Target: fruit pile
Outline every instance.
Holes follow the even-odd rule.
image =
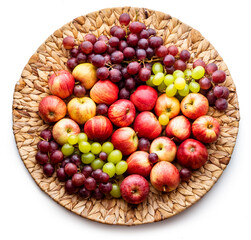
[[[49,177],[56,173],[58,180],[65,183],[65,191],[70,194],[78,194],[84,198],[122,197],[127,203],[138,204],[145,200],[150,190],[149,181],[153,187],[160,191],[169,192],[177,188],[181,181],[189,181],[193,170],[199,168],[204,165],[208,158],[208,152],[205,144],[216,141],[220,133],[220,126],[217,120],[207,115],[210,105],[221,111],[226,110],[228,105],[227,100],[229,93],[228,87],[220,85],[226,80],[226,74],[213,63],[206,64],[200,58],[191,64],[189,51],[183,49],[179,54],[179,49],[175,45],[165,46],[162,38],[156,35],[156,31],[137,21],[132,21],[127,13],[123,13],[119,18],[120,27],[116,25],[110,29],[110,36],[102,35],[98,37],[90,33],[85,35],[83,42],[77,47],[74,37],[68,36],[63,39],[63,47],[69,50],[70,57],[67,62],[67,66],[70,71],[63,70],[55,72],[49,77],[48,84],[51,95],[43,98],[39,104],[39,114],[45,122],[52,123],[50,128],[41,131],[36,158],[37,162],[43,166],[44,174]]]

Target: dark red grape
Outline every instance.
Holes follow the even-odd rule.
[[[85,54],[80,52],[77,56],[76,58],[79,65],[80,64],[86,62],[87,58]]]
[[[115,31],[120,28],[120,27],[116,25],[114,26],[110,29],[110,33],[113,37],[115,32]]]
[[[73,37],[72,36],[68,36],[63,39],[63,44],[64,48],[70,50],[68,49],[72,49],[75,45],[75,42]]]
[[[192,173],[189,169],[185,168],[182,168],[179,173],[180,173],[180,176],[181,180],[186,181],[188,181],[191,177]]]
[[[56,170],[58,171],[55,173],[57,173],[57,177],[60,182],[63,182],[67,180],[67,176],[63,167],[60,168]]]
[[[140,151],[144,151],[149,152],[150,146],[150,141],[148,139],[144,138],[140,138],[138,144],[138,148]]]
[[[110,46],[113,47],[117,47],[119,44],[120,40],[116,37],[111,37],[108,42],[109,42]]]
[[[46,153],[42,153],[39,151],[38,151],[35,156],[37,162],[42,165],[47,163],[49,160],[49,158],[47,154]]]
[[[197,67],[198,66],[202,66],[205,70],[206,66],[206,65],[204,61],[200,59],[197,59],[193,64],[193,68]]]
[[[69,58],[67,62],[67,67],[72,70],[73,69],[78,65],[78,63],[77,59],[72,57],[73,58]]]
[[[148,45],[148,40],[144,38],[143,38],[139,40],[138,43],[138,47],[142,49],[147,49],[149,44]]]
[[[136,21],[134,22],[133,22],[129,25],[129,29],[131,33],[135,33],[136,34],[140,33],[143,29],[143,26],[140,22]]]
[[[109,69],[106,67],[101,67],[99,68],[98,68],[96,72],[98,80],[99,79],[105,80],[103,79],[108,79],[110,72],[109,74]]]
[[[85,41],[81,43],[80,46],[81,49],[84,54],[88,54],[92,53],[93,49],[93,44],[89,41]]]
[[[97,67],[99,68],[100,67],[104,66],[105,62],[105,59],[102,55],[98,54],[92,57],[92,64]]]
[[[100,179],[100,177],[103,172],[101,169],[97,169],[93,171],[91,175],[91,177],[93,177],[98,183]]]
[[[105,64],[110,63],[111,63],[111,59],[109,54],[108,53],[104,53],[106,54],[103,54],[103,56],[105,60]]]
[[[70,179],[66,181],[65,185],[65,189],[68,194],[72,194],[76,192],[77,191],[77,187],[73,185],[72,180]]]
[[[136,49],[136,57],[140,60],[144,60],[145,59],[147,55],[146,56],[146,51],[143,49]]]
[[[129,14],[125,13],[124,13],[120,15],[119,20],[120,24],[126,26],[130,23],[130,18]]]
[[[209,90],[205,90],[201,88],[199,92],[200,93],[205,96],[207,95],[208,91]]]
[[[99,157],[102,161],[106,161],[108,156],[107,153],[103,152],[100,152]]]
[[[163,39],[162,38],[157,36],[152,36],[154,37],[149,38],[149,44],[151,48],[156,48],[160,47],[163,43]]]
[[[119,43],[118,48],[122,53],[123,51],[127,46],[128,48],[128,45],[126,41],[125,40],[121,40]]]
[[[101,40],[98,41],[94,43],[96,44],[93,45],[93,49],[96,54],[100,54],[106,52],[107,48],[107,46],[105,42]]]
[[[154,55],[154,50],[152,48],[148,47],[146,50],[147,58],[149,58],[149,59],[153,57]]]
[[[52,132],[48,129],[44,129],[46,130],[41,131],[40,136],[41,138],[47,141],[50,141],[52,138]]]
[[[207,94],[206,96],[208,100],[210,106],[214,106],[215,104],[216,99],[217,99],[214,94],[213,91],[214,90],[210,90]]]
[[[95,189],[97,185],[96,182],[96,181],[93,177],[90,177],[86,178],[86,179],[84,183],[85,188],[88,190],[90,190],[90,191]]]
[[[130,47],[126,47],[123,51],[124,57],[127,59],[131,59],[135,56],[135,52],[134,48]]]
[[[76,165],[70,162],[71,163],[67,163],[64,168],[65,169],[65,173],[69,176],[73,176],[76,172],[77,173],[78,170]]]
[[[216,100],[215,103],[215,107],[220,111],[225,111],[227,109],[228,105],[228,104],[227,100],[223,98],[220,98]]]
[[[163,60],[163,64],[168,67],[170,67],[174,65],[175,61],[175,59],[173,55],[169,54],[165,56]]]
[[[185,71],[187,66],[187,64],[183,61],[179,59],[177,60],[176,60],[174,64],[174,68],[177,70]]]
[[[130,77],[131,78],[126,79],[125,82],[125,88],[130,91],[131,89],[132,91],[135,87],[136,85],[136,83],[134,79]],[[141,68],[140,72],[142,70]]]
[[[126,79],[130,78],[132,76],[127,72],[127,68],[125,66],[121,71],[123,78]]]
[[[108,106],[105,104],[98,104],[96,108],[96,110],[97,114],[102,115],[106,115],[108,111]]]
[[[46,176],[48,177],[52,176],[55,170],[52,164],[50,163],[46,163],[43,167],[43,171]]]
[[[173,74],[174,70],[175,72],[174,66],[170,66],[170,67],[165,66],[166,74]]]
[[[90,165],[86,165],[82,168],[82,172],[81,170],[82,174],[84,174],[85,178],[88,178],[91,174],[93,171],[92,167]]]
[[[38,142],[37,146],[40,151],[40,152],[44,153],[48,153],[49,152],[49,148],[50,144],[48,141],[43,140],[39,142]]]
[[[158,47],[155,52],[156,55],[161,58],[166,56],[168,52],[167,48],[164,46],[162,45]]]
[[[52,164],[56,164],[62,162],[64,160],[64,156],[62,152],[63,151],[57,150],[56,150],[52,152],[50,156],[50,160]]]
[[[144,30],[146,30],[146,25],[145,24],[141,22],[142,28]]]
[[[97,200],[99,200],[103,198],[104,196],[104,194],[98,189],[100,188],[96,188],[92,193],[92,197],[93,197]]]
[[[127,44],[132,47],[136,47],[138,43],[139,39],[137,35],[133,33],[130,33],[127,38]]]
[[[82,187],[79,191],[79,195],[83,198],[85,199],[90,197],[91,195],[91,191],[88,190],[84,187]]]
[[[98,41],[101,41],[108,42],[109,39],[108,38],[106,35],[101,35],[98,37]]]
[[[61,165],[61,167],[63,167],[64,168],[68,162],[69,164],[70,162],[70,158],[68,157],[64,159]]]
[[[123,81],[121,81],[117,83],[119,89],[120,89],[124,88],[125,82]]]
[[[92,53],[88,55],[87,58],[89,62],[92,62],[92,58],[96,55],[93,53]]]
[[[190,52],[186,50],[182,50],[179,55],[180,59],[184,61],[185,62],[189,60],[191,55],[190,56]]]
[[[139,37],[141,39],[148,39],[150,35],[148,31],[149,30],[144,30],[144,29],[140,32]]]
[[[73,94],[78,98],[81,98],[85,96],[86,92],[86,90],[84,86],[80,85],[75,85],[73,90]]]
[[[70,51],[70,56],[73,57],[77,57],[77,56],[79,52],[80,51],[76,48],[72,48]]]
[[[108,174],[104,172],[102,172],[99,177],[99,181],[102,183],[107,183],[108,182],[110,178]]]
[[[223,98],[227,99],[229,95],[229,89],[227,87],[223,86],[223,93],[222,98]]]
[[[92,43],[93,44],[97,41],[95,35],[91,34],[87,34],[87,36],[86,34],[84,38],[86,42],[87,41],[88,41]]]
[[[206,77],[203,78],[199,80],[200,88],[206,90],[207,90],[212,86],[211,81],[211,80]]]
[[[214,63],[210,63],[206,65],[205,70],[207,74],[211,75],[216,71],[218,70],[218,66]]]
[[[112,69],[111,71],[110,69],[110,80],[113,82],[119,82],[122,78],[122,76],[121,71],[120,71],[116,69]]]
[[[149,69],[151,72],[152,68],[152,64],[150,63],[145,63],[145,68]]]
[[[130,62],[127,67],[127,70],[130,75],[134,75],[138,73],[141,67],[139,63],[135,61],[134,62]]]
[[[216,98],[221,98],[223,96],[224,92],[223,87],[221,86],[216,86],[213,88],[213,92]]]
[[[139,72],[139,78],[141,81],[145,81],[144,82],[149,80],[151,76],[151,72],[148,68],[144,67],[145,68],[141,68]]]
[[[111,62],[115,64],[118,64],[122,62],[124,58],[124,56],[122,52],[117,50],[118,51],[113,52],[111,55]]]
[[[107,53],[110,54],[114,53],[113,52],[117,50],[117,48],[114,48],[109,45],[108,45],[107,49]]]
[[[149,36],[155,36],[156,35],[156,31],[154,29],[150,28],[147,29],[147,30],[149,34]]]
[[[119,70],[120,72],[123,68],[124,67],[120,64],[115,64],[117,65],[113,65],[113,68]]]
[[[80,167],[81,163],[81,159],[79,155],[77,154],[75,154],[71,156],[70,161],[76,165],[78,167]]]
[[[126,33],[124,29],[120,28],[119,28],[114,32],[114,36],[118,38],[120,40],[124,39],[126,35]]]
[[[53,141],[48,142],[50,143],[49,149],[49,153],[51,153],[59,148],[58,142],[57,144],[56,142],[52,140]]]
[[[126,88],[122,88],[119,93],[119,98],[122,99],[129,99],[130,97],[130,93]]]
[[[176,56],[178,53],[178,48],[174,45],[172,45],[168,47],[168,54],[170,54],[174,56]]]
[[[112,188],[112,183],[110,182],[106,182],[108,183],[100,183],[99,185],[99,189],[102,193],[106,194],[110,192],[111,192]]]
[[[223,83],[225,81],[226,77],[226,75],[224,71],[220,70],[215,70],[217,71],[213,72],[212,77],[212,81],[217,84],[219,83]]]
[[[86,179],[84,175],[85,174],[79,173],[75,173],[72,177],[72,183],[74,186],[79,187],[83,185],[84,185]]]
[[[153,164],[157,163],[158,161],[158,155],[155,153],[150,153],[148,157],[149,161]]]

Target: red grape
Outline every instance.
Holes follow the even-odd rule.
[[[149,44],[151,48],[156,48],[160,47],[163,43],[163,39],[162,38],[157,36],[158,37],[154,36],[150,38],[149,39]]]
[[[145,24],[141,22],[142,28],[144,30],[146,30],[146,25]]]
[[[189,169],[185,168],[182,168],[179,173],[180,173],[180,176],[181,180],[186,181],[188,181],[190,178],[192,174],[192,173]]]
[[[106,52],[107,48],[107,46],[105,42],[101,40],[98,41],[94,43],[96,44],[93,45],[93,49],[96,54],[100,54]]]
[[[107,153],[103,152],[100,152],[99,157],[102,161],[106,161],[108,156]]]
[[[119,20],[120,24],[126,26],[130,23],[130,18],[129,14],[125,13],[124,13],[120,15]]]
[[[109,45],[108,45],[107,49],[107,53],[110,54],[111,54],[118,49],[114,48]]]
[[[119,93],[119,98],[122,99],[129,99],[130,97],[130,93],[126,88],[122,88]]]
[[[155,153],[150,153],[148,157],[149,161],[153,164],[157,163],[158,161],[158,155]]]
[[[121,40],[125,38],[126,34],[125,30],[121,28],[119,28],[114,32],[114,36]]]
[[[100,169],[97,169],[93,171],[91,175],[91,177],[93,177],[98,183],[100,179],[100,175],[104,172]]]
[[[107,42],[109,40],[107,36],[105,35],[101,35],[98,37],[98,41],[102,41]]]
[[[130,78],[131,75],[127,72],[127,68],[125,66],[121,71],[123,78],[126,79]]]
[[[48,177],[52,176],[55,170],[52,164],[50,163],[46,163],[43,167],[43,171],[46,176]]]
[[[124,57],[127,59],[131,59],[135,56],[135,52],[134,48],[130,47],[126,47],[123,51]]]
[[[93,177],[90,177],[86,178],[86,179],[84,183],[85,188],[88,190],[90,190],[90,191],[95,189],[97,185],[96,182],[96,181]]]
[[[49,158],[47,154],[43,153],[42,153],[39,151],[38,151],[35,156],[37,162],[42,165],[47,163],[49,160]]]
[[[111,55],[111,62],[115,64],[121,63],[123,61],[124,57],[123,53],[122,52],[117,50],[118,51],[114,51]]]
[[[77,56],[79,52],[80,51],[76,48],[72,48],[70,51],[70,56],[73,57],[77,57]]]
[[[168,67],[170,67],[174,65],[175,61],[175,59],[173,55],[169,54],[170,55],[166,55],[163,60],[163,64]]]
[[[140,33],[143,29],[143,26],[140,22],[136,21],[134,22],[133,22],[129,25],[129,29],[131,33],[135,33],[136,34]]]
[[[110,192],[112,189],[112,183],[110,182],[106,182],[108,183],[100,183],[99,185],[99,189],[102,193],[106,194]]]
[[[219,83],[223,83],[225,81],[226,77],[226,75],[224,71],[220,70],[215,70],[217,71],[213,72],[212,77],[212,81],[217,84]]]
[[[139,72],[139,76],[140,80],[145,82],[145,81],[149,80],[151,76],[151,72],[148,68],[144,67],[145,68],[141,68]]]
[[[110,33],[113,37],[115,32],[115,31],[120,28],[120,27],[116,25],[114,26],[110,29]]]
[[[92,53],[93,49],[93,44],[92,43],[88,41],[85,41],[81,43],[80,46],[81,49],[84,54],[88,54]]]
[[[174,64],[174,68],[177,70],[185,71],[187,66],[187,64],[183,61],[179,59],[177,60],[176,60]]]
[[[170,67],[165,66],[166,74],[173,74],[174,70],[175,72],[174,66],[170,66]]]
[[[67,67],[72,70],[73,69],[78,65],[78,63],[77,59],[72,57],[73,58],[69,58],[67,62]]]
[[[86,179],[84,175],[85,174],[79,173],[75,173],[72,177],[72,184],[77,187],[84,185]]]
[[[58,171],[55,173],[57,173],[57,177],[60,182],[63,182],[67,180],[67,176],[65,172],[63,167],[60,168],[56,170]]]
[[[104,66],[105,62],[105,59],[102,55],[98,54],[92,57],[92,64],[96,67],[100,67]]]
[[[49,149],[49,153],[51,153],[59,148],[58,142],[57,144],[56,142],[52,140],[53,141],[48,142],[50,143]]]
[[[126,41],[125,40],[121,40],[119,43],[118,47],[121,52],[123,52],[123,51],[127,46],[128,48],[128,45]]]
[[[101,67],[99,68],[98,68],[96,72],[98,80],[99,79],[105,80],[103,79],[108,79],[110,72],[109,74],[109,69],[106,67]]]
[[[223,87],[221,86],[216,86],[213,88],[213,92],[216,98],[221,98],[223,96],[224,92]]]
[[[141,39],[148,39],[150,35],[148,31],[149,30],[144,30],[144,29],[140,32],[139,37]]]
[[[66,181],[65,185],[65,189],[68,194],[72,194],[76,192],[77,190],[77,189],[73,184],[71,179],[70,179]]]
[[[149,69],[151,72],[152,68],[152,64],[150,63],[145,63],[145,68]]]
[[[110,46],[113,47],[117,47],[119,44],[120,40],[116,37],[111,37],[108,42],[109,42]]]
[[[156,49],[155,53],[157,56],[161,58],[166,56],[168,52],[167,48],[164,46],[162,45]]]
[[[147,49],[148,47],[148,40],[143,38],[139,40],[138,43],[138,47],[142,49]]]
[[[206,90],[210,88],[212,84],[211,85],[211,80],[205,77],[199,80],[200,88]]]
[[[186,50],[182,50],[179,55],[180,59],[184,61],[185,62],[189,60],[190,58],[190,52]]]
[[[68,49],[72,49],[75,45],[75,42],[73,37],[72,36],[68,36],[63,39],[63,44],[64,48],[70,50]]]
[[[113,82],[119,82],[122,78],[122,76],[121,71],[120,71],[116,69],[112,69],[111,71],[110,69],[110,80]]]
[[[106,54],[103,54],[103,56],[105,60],[105,64],[110,63],[111,63],[111,59],[109,54],[108,53],[104,53]]]
[[[113,65],[113,68],[119,70],[120,72],[123,68],[124,67],[120,64],[115,64],[117,65]]]
[[[89,62],[92,62],[92,58],[96,55],[93,53],[92,53],[87,56],[89,57],[87,57]]]
[[[52,152],[50,156],[50,160],[52,164],[56,164],[62,162],[64,158],[64,157],[63,153],[59,150],[56,150]]]
[[[129,74],[133,75],[138,73],[140,69],[141,68],[139,63],[135,61],[134,62],[130,62],[127,67],[127,70]]]
[[[145,59],[147,55],[146,56],[146,51],[143,49],[136,49],[136,57],[140,60],[144,60]]]
[[[154,56],[154,50],[152,48],[148,47],[146,50],[147,57],[150,59],[151,58]]]
[[[213,90],[210,90],[207,94],[206,96],[208,100],[210,106],[213,106],[214,105],[217,98],[215,96],[213,92]]]
[[[86,62],[87,57],[86,56],[84,53],[80,52],[80,54],[79,52],[76,58],[78,63],[78,64]]]
[[[106,115],[108,111],[108,106],[105,104],[99,104],[96,109],[97,114],[102,115]]]
[[[75,154],[71,156],[70,161],[78,167],[80,167],[81,163],[81,159],[79,155],[77,154]]]
[[[80,85],[75,85],[73,90],[73,94],[78,98],[81,98],[85,96],[86,92],[86,90],[84,86]]]
[[[174,45],[172,45],[168,47],[168,54],[170,54],[174,56],[176,56],[178,53],[178,48]]]
[[[40,152],[44,153],[48,153],[49,152],[49,148],[50,144],[48,141],[43,140],[39,142],[38,142],[37,146],[40,151]]]
[[[223,93],[222,98],[223,98],[227,99],[229,95],[229,89],[227,87],[223,86]]]
[[[149,152],[150,146],[150,141],[148,139],[144,138],[140,138],[138,144],[138,148],[140,151],[144,151]]]
[[[52,138],[52,132],[48,129],[44,129],[46,130],[41,131],[40,136],[41,138],[47,141],[50,141]]]
[[[99,181],[102,183],[107,183],[108,182],[110,178],[108,174],[104,172],[102,172],[99,177]]]
[[[92,193],[92,196],[97,200],[99,200],[103,198],[104,196],[104,194],[98,189],[100,188],[96,188]]]
[[[97,40],[95,36],[96,35],[91,34],[87,34],[87,36],[86,34],[84,38],[86,42],[87,41],[88,41],[92,43],[93,45]]]
[[[138,43],[139,39],[137,35],[133,33],[130,33],[127,38],[127,44],[132,47],[136,47]]]
[[[220,98],[216,100],[215,103],[215,107],[220,111],[225,111],[227,109],[228,105],[228,104],[227,100],[223,98]]]
[[[206,65],[205,70],[207,74],[212,75],[216,70],[217,72],[218,68],[216,64],[214,63],[210,63]]]
[[[193,68],[197,67],[198,66],[202,66],[205,70],[206,66],[206,65],[204,61],[200,59],[197,59],[193,64]]]
[[[125,80],[125,88],[130,91],[131,90],[133,90],[135,88],[136,84],[135,80],[133,78],[129,78]]]
[[[63,167],[64,168],[68,162],[69,164],[70,162],[70,158],[68,157],[64,159],[61,165],[61,167]]]
[[[154,29],[150,28],[147,29],[147,30],[149,34],[149,36],[155,36],[156,35],[156,31]]]
[[[88,190],[84,187],[82,187],[79,191],[79,195],[83,198],[89,198],[91,195],[91,191]]]
[[[88,178],[90,176],[93,171],[92,167],[89,165],[85,165],[82,170],[83,171],[81,171],[83,175],[84,173],[85,178]]]
[[[73,176],[76,172],[77,173],[78,170],[76,165],[70,162],[71,163],[67,163],[64,168],[65,169],[65,173],[69,176]]]

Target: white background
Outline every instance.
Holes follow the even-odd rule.
[[[251,130],[250,126],[251,64],[251,32],[250,28],[251,18],[248,0],[230,1],[201,1],[191,1],[130,0],[110,1],[112,0],[76,1],[72,0],[14,1],[1,1],[0,12],[0,47],[1,51],[0,62],[1,73],[0,78],[1,129],[0,144],[0,221],[0,239],[61,239],[104,239],[108,238],[127,239],[205,239],[250,239],[251,207],[250,190],[251,161],[250,150],[250,138]],[[235,149],[230,163],[217,183],[205,197],[186,211],[170,219],[154,224],[131,227],[110,226],[97,223],[84,219],[66,210],[51,199],[39,189],[24,166],[17,152],[12,130],[12,96],[15,83],[19,78],[23,68],[37,48],[45,39],[57,29],[74,18],[106,7],[127,6],[144,7],[168,13],[200,31],[216,48],[227,64],[237,87],[241,113],[241,119],[239,133]]]

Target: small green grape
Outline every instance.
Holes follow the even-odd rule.
[[[71,145],[67,143],[63,145],[61,149],[62,152],[64,156],[68,156],[72,155],[74,151],[74,147]]]
[[[161,84],[163,82],[164,78],[164,73],[160,72],[156,73],[154,77],[152,83],[153,81],[153,84],[157,86]]]
[[[115,171],[117,175],[122,175],[125,171],[126,173],[126,171],[128,167],[128,165],[126,161],[122,160],[118,162],[115,167]]]
[[[179,78],[184,78],[185,77],[184,73],[180,70],[175,70],[173,73],[173,75],[174,79]]]
[[[112,162],[108,162],[104,164],[102,170],[108,174],[111,179],[115,174],[116,169],[113,163]]]
[[[167,74],[164,78],[164,82],[166,86],[168,86],[174,82],[174,78],[173,75],[169,74]]]
[[[175,79],[174,84],[174,85],[177,90],[181,90],[184,89],[184,88],[186,84],[186,80],[183,78],[179,77]]]
[[[197,80],[203,77],[205,73],[205,69],[201,66],[199,66],[195,67],[192,71],[192,78]]]
[[[78,135],[70,135],[67,140],[69,144],[74,145],[78,143]]]
[[[163,126],[166,126],[169,122],[169,118],[167,114],[163,113],[159,116],[159,120],[158,118],[160,124]]]
[[[102,169],[102,168],[105,163],[105,162],[98,158],[99,159],[95,159],[95,160],[91,162],[91,166],[93,169],[94,170],[98,169]]]
[[[154,74],[158,74],[156,73],[161,72],[163,73],[163,65],[160,63],[154,63],[152,67],[152,70]]]
[[[95,160],[95,155],[93,153],[89,152],[89,153],[82,154],[81,157],[81,161],[85,164],[89,164],[93,161]]]
[[[112,162],[112,163],[116,164],[120,161],[121,161],[123,156],[121,152],[122,151],[115,149],[117,150],[113,150],[108,156],[107,160],[108,162]]]
[[[167,86],[166,85],[164,82],[164,80],[157,88],[159,92],[165,92]]]
[[[149,86],[154,87],[155,86],[152,81],[153,81],[154,75],[151,75],[150,79],[146,81],[146,84]]]
[[[179,90],[178,91],[179,95],[184,97],[188,95],[189,93],[189,87],[187,83],[184,88],[185,89]]]
[[[120,198],[121,196],[120,189],[119,185],[114,183],[113,185],[112,183],[112,189],[110,193],[111,195],[112,196],[116,198]]]
[[[177,91],[177,90],[174,85],[175,84],[170,84],[166,89],[166,94],[168,97],[172,97],[175,96],[175,95]]]
[[[191,83],[190,81],[189,88],[191,91],[191,92],[196,93],[198,93],[200,91],[200,87],[199,83],[198,83],[194,81],[192,81]]]
[[[84,133],[79,133],[78,136],[78,143],[85,141],[87,142],[88,140],[88,136]]]
[[[92,153],[97,155],[98,154],[100,153],[102,148],[100,143],[96,142],[95,142],[91,144],[91,151]]]
[[[113,151],[114,147],[112,143],[110,142],[107,142],[103,143],[102,147],[102,151],[108,154],[109,154]]]
[[[187,69],[184,71],[185,77],[190,78],[192,75],[192,71],[189,69]]]
[[[91,146],[89,142],[83,141],[81,143],[80,141],[78,148],[79,146],[79,150],[83,153],[87,153],[90,152],[91,148]]]

